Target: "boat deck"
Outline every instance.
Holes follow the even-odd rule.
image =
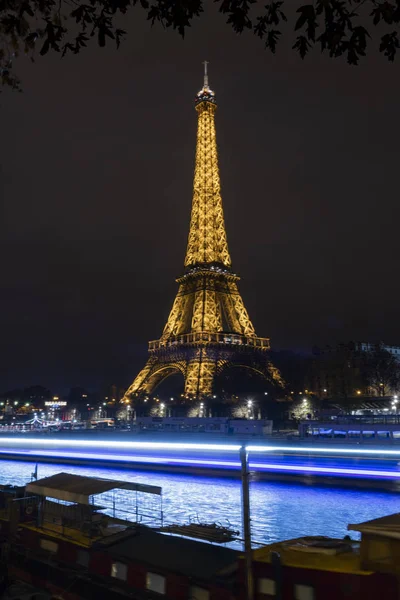
[[[46,522],[42,528],[32,523],[19,524],[22,527],[43,535],[50,536],[57,539],[74,543],[86,548],[91,547],[94,543],[124,531],[133,525],[131,522],[120,522],[112,523],[102,530],[101,535],[90,535],[78,529],[54,523]]]
[[[352,574],[363,575],[370,575],[372,572],[361,569],[360,551],[359,550],[360,546],[359,542],[346,542],[349,550],[336,553],[329,553],[329,549],[325,552],[323,548],[312,548],[304,543],[307,538],[297,538],[287,541],[274,543],[255,550],[253,556],[255,561],[260,562],[271,563],[271,553],[279,553],[282,563],[286,566],[307,569],[319,570]],[[344,544],[343,540],[337,540],[325,538],[324,539],[333,543]]]

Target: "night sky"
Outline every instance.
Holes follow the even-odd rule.
[[[120,50],[91,48],[76,57],[45,56],[32,65],[22,61],[17,68],[24,84],[24,94],[1,94],[0,218],[1,234],[0,390],[39,383],[58,389],[81,385],[93,388],[109,383],[129,385],[146,358],[147,340],[159,338],[177,289],[174,278],[182,273],[191,203],[196,127],[193,100],[202,83],[202,60],[209,60],[210,84],[218,96],[217,128],[224,209],[234,271],[242,275],[241,292],[259,336],[270,336],[273,347],[308,352],[312,346],[355,339],[400,343],[399,300],[399,129],[400,83],[398,63],[393,66],[375,52],[357,68],[315,54],[303,63],[290,49],[290,42],[283,42],[274,58],[254,35],[235,36],[215,10],[209,11],[190,30],[184,42],[175,32],[150,27],[137,9],[123,23],[129,34]]]

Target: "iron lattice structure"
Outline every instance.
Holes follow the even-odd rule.
[[[231,272],[231,260],[228,248],[220,187],[215,124],[216,101],[214,92],[209,88],[206,66],[203,87],[197,95],[195,105],[198,116],[198,125],[192,209],[184,273],[177,281],[179,289],[160,340],[149,342],[149,359],[125,394],[125,398],[143,394],[150,394],[167,377],[178,371],[184,376],[184,395],[195,399],[212,395],[216,376],[229,366],[240,366],[252,369],[267,379],[280,383],[280,374],[268,361],[269,339],[257,337],[253,326],[238,289],[239,277]]]

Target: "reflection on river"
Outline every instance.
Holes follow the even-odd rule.
[[[396,494],[387,492],[333,487],[263,481],[251,483],[252,530],[254,541],[266,543],[304,535],[325,535],[340,537],[346,535],[347,524],[359,522],[400,511],[400,497]],[[38,464],[38,477],[42,478],[62,471],[90,476],[141,482],[161,486],[163,490],[163,505],[165,521],[185,523],[192,517],[198,516],[199,520],[226,523],[227,518],[234,529],[241,529],[240,481],[236,479],[222,479],[197,476],[136,471],[54,464]],[[27,462],[0,461],[0,483],[22,485],[30,481],[35,464]]]

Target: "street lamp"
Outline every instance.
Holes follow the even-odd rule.
[[[253,405],[253,401],[252,400],[248,400],[247,403],[247,417],[248,419],[252,419],[253,418],[252,409]]]

